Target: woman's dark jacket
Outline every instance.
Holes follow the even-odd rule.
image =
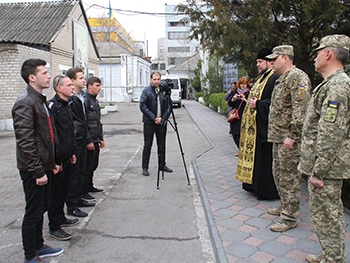
[[[244,100],[239,110],[239,112],[240,120],[230,124],[230,129],[231,133],[235,135],[239,135],[240,133],[241,119],[246,103]],[[232,101],[232,97],[239,92],[235,91],[234,94],[228,102],[228,105],[233,108],[231,109],[238,108],[242,100],[241,99],[237,99],[234,101]],[[245,95],[246,100],[247,98],[249,93],[247,92]]]

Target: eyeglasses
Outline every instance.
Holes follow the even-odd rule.
[[[53,82],[53,86],[55,90],[56,88],[60,83],[61,79],[66,78],[67,76],[63,74],[59,75],[58,75],[54,77]]]

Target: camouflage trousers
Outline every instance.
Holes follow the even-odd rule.
[[[345,237],[344,214],[344,210],[341,195],[343,180],[334,180],[324,179],[324,186],[321,188],[315,188],[309,183],[308,189],[309,193],[310,216],[314,227],[314,230],[317,235],[323,250],[322,254],[323,262],[328,263],[345,263],[346,254],[345,251]]]
[[[294,143],[293,149],[286,149],[283,147],[283,143],[273,143],[273,174],[276,187],[280,197],[281,217],[280,221],[286,224],[290,224],[296,222],[299,214],[300,209],[299,206],[300,202],[301,180],[301,174],[297,168],[299,162],[300,154],[300,144]]]

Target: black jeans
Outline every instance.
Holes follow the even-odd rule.
[[[64,202],[66,198],[68,192],[70,179],[73,165],[71,164],[70,160],[66,160],[68,161],[63,162],[63,171],[51,177],[50,190],[50,200],[48,212],[49,222],[49,227],[51,231],[58,231],[61,227],[61,223],[65,220],[64,207]]]
[[[91,150],[87,150],[87,159],[86,176],[85,185],[83,193],[88,193],[93,187],[93,178],[94,172],[97,168],[99,163],[99,159],[100,149],[98,141],[97,143],[94,143],[94,150],[90,151]]]
[[[69,188],[66,198],[66,203],[68,212],[69,211],[74,211],[77,207],[78,202],[80,199],[83,193],[83,189],[85,181],[86,175],[86,155],[87,151],[86,146],[85,144],[81,145],[77,145],[74,153],[77,159],[77,162],[73,165],[70,179]]]
[[[151,152],[151,150],[153,142],[154,134],[156,135],[157,144],[158,162],[159,167],[162,168],[165,166],[165,149],[166,135],[167,129],[166,125],[146,124],[144,123],[143,131],[144,139],[144,144],[142,158],[142,168],[144,169],[148,169],[149,167],[149,163]]]
[[[36,255],[36,250],[42,248],[44,241],[42,233],[43,225],[43,215],[48,208],[49,198],[49,190],[52,172],[45,172],[48,177],[48,183],[44,186],[40,186],[36,185],[36,180],[31,173],[23,171],[19,171],[22,181],[25,198],[26,205],[22,225],[22,240],[25,258],[27,260],[33,259]]]

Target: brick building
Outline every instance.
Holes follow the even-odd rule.
[[[10,3],[0,4],[0,95],[0,130],[9,130],[13,129],[12,124],[11,109],[16,99],[22,92],[27,85],[20,76],[20,68],[25,60],[31,58],[40,58],[46,60],[52,79],[56,75],[64,73],[70,68],[74,66],[82,67],[85,69],[86,77],[90,75],[98,75],[99,55],[88,21],[82,2],[79,0],[68,0],[64,1],[21,3]],[[45,90],[48,100],[55,94],[52,88]]]

